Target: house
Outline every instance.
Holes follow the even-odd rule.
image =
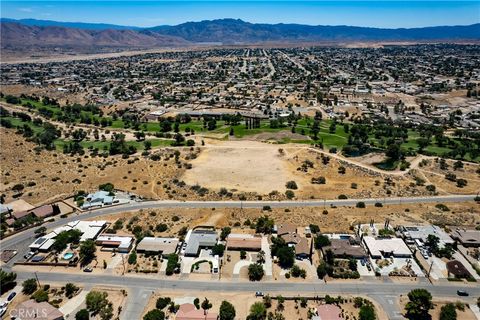
[[[88,194],[85,198],[85,200],[82,206],[81,207],[82,209],[86,209],[107,205],[112,205],[114,202],[114,196],[112,196],[109,192],[101,190],[96,192],[92,194]]]
[[[187,245],[185,249],[184,256],[198,256],[200,249],[205,248],[211,248],[217,244],[217,233],[212,230],[192,230],[188,236]]]
[[[208,311],[205,312],[203,309],[197,309],[194,304],[189,303],[185,303],[185,304],[180,305],[175,317],[175,320],[215,320],[218,318],[218,314]]]
[[[136,245],[136,251],[140,253],[151,253],[160,254],[165,257],[171,254],[176,253],[179,242],[179,239],[175,238],[163,238],[149,237],[145,237]]]
[[[15,308],[13,315],[13,310],[11,316],[15,316],[15,319],[20,320],[40,320],[38,319],[47,320],[59,320],[64,319],[64,314],[47,302],[37,303],[35,300],[31,299],[21,303]]]
[[[49,233],[35,240],[29,247],[32,251],[48,252],[55,241],[55,239],[61,232],[76,229],[81,232],[80,242],[87,240],[94,240],[106,226],[106,221],[101,220],[99,221],[80,221],[76,220],[71,222],[66,225],[59,227],[55,229]]]
[[[480,230],[463,228],[458,227],[454,227],[452,232],[450,234],[452,238],[456,240],[462,245],[465,247],[480,247]]]
[[[427,226],[404,226],[400,228],[403,234],[406,243],[414,244],[416,241],[422,244],[426,243],[429,235],[433,235],[439,238],[439,247],[443,248],[446,244],[451,245],[455,242],[446,232],[439,227],[432,225]]]
[[[473,276],[470,273],[466,268],[461,262],[456,260],[454,260],[447,262],[446,265],[449,277],[450,276],[452,276],[459,279],[462,278],[469,278]]]
[[[122,253],[128,253],[132,246],[134,241],[133,237],[129,236],[118,236],[114,234],[103,234],[98,236],[96,240],[96,244],[102,247],[101,250],[106,251],[116,251]]]
[[[58,205],[56,209],[53,205],[49,204],[50,205],[44,205],[31,210],[30,209],[30,213],[39,218],[45,218],[54,215],[56,211],[59,212],[58,207]]]
[[[295,233],[297,232],[297,230],[296,226],[293,225],[288,223],[285,223],[274,227],[278,236],[281,236],[286,234]]]
[[[401,238],[379,238],[377,239],[371,236],[363,236],[363,242],[365,247],[372,258],[377,259],[392,257],[401,258],[409,258],[412,256],[412,252]]]
[[[351,240],[345,239],[330,239],[330,245],[322,248],[322,252],[324,253],[329,250],[331,250],[335,258],[349,258],[362,259],[366,257],[365,250],[361,246],[352,244]]]
[[[290,246],[294,248],[295,254],[299,259],[307,259],[310,257],[311,253],[309,242],[306,238],[300,236],[299,234],[295,233],[289,233],[281,235],[281,238],[284,239],[285,243]]]
[[[250,235],[246,234],[231,234],[227,237],[227,241],[226,248],[229,250],[235,250],[256,251],[260,251],[262,247],[262,238],[259,236]]]
[[[17,212],[13,212],[12,215],[15,220],[18,220],[26,217],[30,215],[30,213],[26,211],[15,211]]]

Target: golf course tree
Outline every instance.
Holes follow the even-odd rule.
[[[413,320],[426,320],[430,319],[429,311],[433,306],[431,293],[425,289],[414,289],[408,293],[409,300],[405,306],[406,314],[407,318]]]

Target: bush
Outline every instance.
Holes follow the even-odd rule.
[[[177,267],[179,258],[177,254],[170,254],[168,257],[166,271],[166,275],[172,275]]]
[[[314,184],[326,184],[326,178],[322,176],[318,177],[312,177],[311,179],[311,183]]]
[[[439,320],[456,320],[457,318],[457,314],[455,305],[453,303],[449,303],[441,307],[441,310]]]
[[[155,230],[156,228],[156,232],[164,232],[168,230],[168,226],[166,224],[162,223],[161,224],[157,224]]]
[[[338,199],[348,199],[348,197],[346,195],[342,194],[341,193],[338,197]]]
[[[32,298],[38,303],[43,302],[47,302],[49,298],[48,299],[48,295],[47,291],[46,291],[42,289],[38,289],[32,296]]]
[[[366,207],[365,202],[364,202],[360,201],[362,202],[357,202],[356,207],[359,208],[365,208]]]
[[[375,207],[383,207],[383,204],[380,202],[376,202],[375,205]]]
[[[287,190],[285,193],[286,197],[289,199],[293,199],[295,196],[294,192],[290,190]]]
[[[298,187],[295,181],[289,181],[286,183],[286,187],[287,189],[291,189],[295,190],[299,188]]]
[[[137,263],[137,255],[135,251],[132,251],[128,258],[128,263],[131,265],[133,265]]]

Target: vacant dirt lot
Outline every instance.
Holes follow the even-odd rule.
[[[285,183],[290,180],[295,180],[295,176],[288,168],[278,151],[278,146],[270,145],[257,142],[236,141],[234,142],[224,142],[213,145],[207,149],[196,159],[192,161],[193,169],[186,172],[182,178],[187,184],[192,185],[199,184],[214,189],[224,188],[255,192],[261,194],[265,194],[274,190],[281,191],[285,191]]]

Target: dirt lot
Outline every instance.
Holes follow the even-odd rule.
[[[448,303],[457,303],[453,300],[449,299],[434,299],[433,300],[434,308],[428,313],[432,316],[431,319],[434,320],[440,319],[440,315],[441,307]],[[473,320],[477,319],[474,313],[469,309],[466,304],[464,311],[457,309],[457,319],[468,320]],[[409,300],[407,296],[400,297],[400,305],[402,310],[404,310],[406,304]]]
[[[246,191],[256,192],[260,194],[266,194],[274,190],[284,192],[286,181],[295,180],[295,174],[291,172],[279,153],[277,146],[270,145],[257,142],[234,141],[217,144],[206,150],[196,159],[192,161],[193,169],[186,172],[182,178],[187,184],[191,185],[200,184],[209,188],[218,189],[224,187],[228,189],[234,189]]]
[[[138,217],[132,226],[139,225],[145,230],[153,228],[160,223],[165,223],[168,227],[167,231],[161,232],[151,231],[157,236],[175,236],[182,227],[192,227],[202,225],[212,225],[218,228],[226,226],[232,226],[232,233],[247,232],[251,231],[249,224],[262,215],[268,215],[274,219],[276,223],[284,223],[288,222],[298,226],[306,226],[312,223],[320,226],[322,232],[348,232],[351,226],[359,222],[368,223],[372,218],[376,222],[383,222],[385,218],[389,218],[393,226],[400,224],[419,224],[434,223],[440,225],[475,225],[480,223],[480,216],[478,212],[480,205],[473,202],[448,203],[449,212],[445,212],[435,207],[435,204],[393,205],[382,207],[367,206],[363,209],[351,207],[326,208],[327,214],[323,214],[324,207],[300,208],[274,208],[270,211],[264,211],[260,209],[246,208],[198,209],[187,209],[183,208],[171,209],[156,209],[125,213],[101,217],[104,219],[113,222],[121,218],[125,221],[123,229],[127,232],[126,226],[132,217]],[[180,220],[175,222],[171,219],[175,216],[180,217]]]

